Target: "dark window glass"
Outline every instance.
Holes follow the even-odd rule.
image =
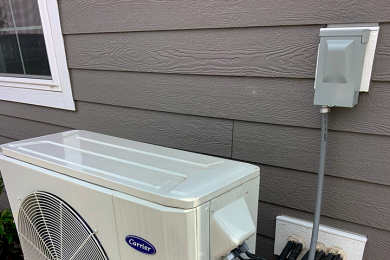
[[[50,75],[50,69],[47,57],[45,43],[42,30],[28,30],[26,31],[20,31],[18,32],[25,68],[26,74],[31,75]]]
[[[5,76],[39,78],[51,79],[51,74],[48,59],[37,0],[0,0],[0,76]]]
[[[1,73],[24,74],[23,68],[21,60],[20,53],[15,32],[0,32],[0,61]]]

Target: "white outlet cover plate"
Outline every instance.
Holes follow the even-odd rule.
[[[367,239],[366,236],[357,234],[321,225],[320,226],[318,241],[324,243],[326,247],[338,246],[342,248],[346,255],[348,260],[362,260]],[[287,238],[291,235],[298,235],[306,242],[306,246],[298,258],[300,260],[308,250],[310,246],[311,236],[313,223],[306,221],[286,216],[278,216],[276,219],[276,228],[275,239],[274,254],[280,255],[287,242]]]

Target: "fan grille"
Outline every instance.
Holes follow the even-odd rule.
[[[104,260],[108,259],[95,234],[97,232],[92,230],[78,214],[68,205],[65,202],[53,195],[45,192],[36,191],[30,194],[21,202],[19,211],[18,224],[18,231],[24,254],[27,260],[85,260],[89,259],[98,260]]]

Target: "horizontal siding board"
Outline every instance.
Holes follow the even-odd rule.
[[[274,239],[272,238],[260,235],[257,235],[256,240],[256,254],[261,257],[268,260],[277,260],[278,258],[277,256],[273,254],[274,243]],[[249,250],[249,252],[254,253],[254,251],[251,247]]]
[[[227,157],[231,157],[232,129],[232,120],[217,119],[152,111],[111,106],[91,103],[77,102],[77,110],[76,112],[9,102],[4,101],[0,101],[0,114],[3,114],[67,127],[75,129],[82,129],[144,142],[197,152],[222,156]]]
[[[59,1],[62,29],[65,34],[111,32],[158,30],[192,29],[203,28],[244,27],[286,25],[349,23],[390,22],[390,9],[387,0],[363,1],[365,0],[336,1],[306,0],[301,0],[298,5],[295,1],[271,0],[263,0],[260,5],[257,0],[241,1],[209,1],[205,0],[197,1],[186,0],[182,1],[175,1],[103,0],[70,0],[66,1]]]
[[[191,75],[148,73],[103,71],[81,70],[73,69],[71,74],[74,96],[76,100],[152,110],[204,116],[282,124],[300,125],[310,127],[318,127],[318,109],[312,105],[314,92],[313,87],[315,80],[268,78]]]
[[[363,260],[378,259],[390,259],[390,238],[390,232],[370,227],[322,216],[321,219],[321,224],[355,233],[366,235],[368,239],[365,250],[364,256]],[[314,216],[310,213],[263,202],[259,203],[258,233],[264,236],[272,238],[275,238],[276,217],[280,215],[285,215],[309,221],[313,221]]]
[[[39,136],[46,135],[71,130],[70,128],[61,126],[53,125],[45,123],[23,119],[19,118],[0,115],[0,135],[9,137],[10,138],[18,140],[31,138]]]
[[[72,69],[71,74],[75,99],[83,101],[152,110],[194,115],[276,124],[318,128],[320,118],[318,106],[313,106],[314,87],[314,79],[295,79],[215,76],[125,72],[82,70]],[[369,94],[361,93],[359,103],[354,109],[344,108],[333,108],[330,117],[330,129],[355,132],[385,135],[390,135],[390,107],[390,82],[373,82]]]
[[[67,49],[68,63],[70,68],[142,72],[212,75],[299,78],[314,78],[316,65],[320,26],[304,26],[266,27],[195,30],[116,33],[90,34],[80,35],[66,35],[65,40]],[[381,26],[372,79],[379,81],[390,81],[390,70],[387,65],[390,61],[390,22]]]
[[[320,129],[314,129],[266,124],[240,121],[236,121],[234,125],[233,148],[233,158],[252,162],[311,172],[318,172],[318,167],[320,144]],[[390,139],[386,136],[359,134],[346,132],[330,131],[328,141],[328,149],[326,167],[326,174],[339,177],[364,181],[372,183],[376,183],[390,185],[390,164],[387,163],[390,156]]]
[[[2,136],[0,134],[0,145],[3,144],[15,141],[17,140],[8,137]]]
[[[316,65],[320,26],[288,26],[284,27],[264,27],[174,31],[166,31],[69,35],[65,37],[69,68],[123,71],[188,74],[242,76],[267,77],[302,78],[314,78]],[[372,78],[379,81],[390,81],[388,64],[390,60],[388,53],[390,49],[390,24],[382,24],[380,33]]]
[[[382,24],[380,30],[380,32],[378,40],[377,50],[375,58],[373,73],[372,78],[376,80],[385,81],[390,81],[390,70],[389,66],[390,62],[390,23],[386,23],[388,24]]]
[[[167,73],[214,75],[223,75],[275,77],[304,78],[314,78],[318,45],[318,36],[321,26],[302,26],[298,27],[276,27],[204,30],[170,31],[119,33],[75,35],[66,35],[65,41],[67,52],[68,66],[72,68]]]
[[[325,176],[322,209],[321,214],[324,216],[390,231],[390,205],[388,201],[390,197],[390,188],[387,186],[329,176]],[[317,183],[317,174],[267,166],[261,166],[261,179],[260,200],[266,202],[309,212],[314,212]]]
[[[390,107],[390,86],[390,82],[372,82],[371,84],[369,93],[360,93],[359,102],[354,108],[342,108],[338,107],[332,108],[329,117],[329,123],[330,129],[355,132],[367,133],[371,134],[390,135],[390,114],[387,112]],[[316,120],[320,120],[318,115]],[[318,112],[318,107],[316,107],[316,108]]]

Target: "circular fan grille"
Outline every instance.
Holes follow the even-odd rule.
[[[24,254],[27,260],[38,260],[42,259],[57,260],[104,260],[108,259],[95,234],[95,233],[73,209],[63,201],[55,196],[45,192],[36,191],[25,198],[20,205],[18,221],[18,231]]]

